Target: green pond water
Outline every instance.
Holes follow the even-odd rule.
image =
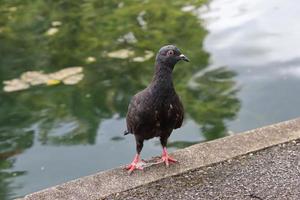
[[[291,0],[273,2],[269,0],[262,2],[255,0],[250,2],[238,0],[231,1],[217,0],[207,3],[202,0],[184,0],[104,1],[92,0],[80,1],[72,0],[44,1],[12,0],[0,2],[0,195],[0,199],[11,199],[76,178],[129,163],[135,152],[135,142],[132,136],[123,136],[128,103],[133,95],[147,86],[153,75],[155,54],[160,47],[166,44],[175,44],[192,61],[188,63],[177,63],[174,72],[174,85],[183,102],[186,113],[183,127],[173,132],[169,140],[170,152],[197,143],[222,137],[242,131],[299,116],[300,78],[300,26],[296,19],[299,15],[300,4]],[[75,66],[82,67],[81,78],[70,84],[50,77],[39,85],[30,85],[18,91],[6,91],[7,80],[18,79],[24,81],[24,74],[34,71],[40,71],[36,78]],[[145,143],[142,153],[143,159],[161,154],[161,146],[156,138]]]

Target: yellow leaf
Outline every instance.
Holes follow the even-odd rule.
[[[61,82],[59,80],[51,79],[46,81],[48,82],[46,83],[48,86],[55,85],[59,84]]]

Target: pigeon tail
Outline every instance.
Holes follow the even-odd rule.
[[[127,130],[125,130],[124,133],[124,135],[130,134],[131,133]]]

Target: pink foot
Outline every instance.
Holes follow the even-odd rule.
[[[140,157],[139,154],[135,154],[137,155],[134,157],[134,159],[130,165],[126,166],[126,170],[128,170],[128,174],[131,175],[131,174],[135,169],[139,170],[143,170],[143,167],[139,166]]]
[[[168,155],[166,147],[163,148],[163,153],[161,159],[163,160],[161,161],[165,163],[168,168],[169,164],[170,163],[176,163],[177,161],[177,160],[173,158]]]

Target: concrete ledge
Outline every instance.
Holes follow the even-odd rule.
[[[87,200],[96,199],[100,199],[112,194],[127,190],[164,178],[216,163],[252,152],[267,148],[278,144],[283,143],[300,138],[300,118],[241,133],[237,135],[227,137],[204,143],[194,145],[184,149],[179,150],[173,153],[173,155],[180,163],[176,165],[171,165],[168,169],[163,165],[156,165],[145,168],[144,172],[135,172],[129,177],[122,167],[121,167],[102,172],[75,180],[56,186],[25,196],[22,200],[39,200],[43,199],[47,200],[62,199],[83,199]]]

